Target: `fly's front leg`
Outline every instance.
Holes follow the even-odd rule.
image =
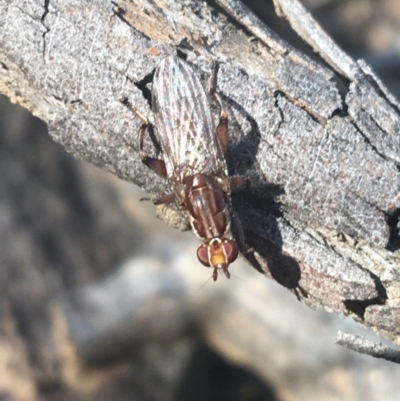
[[[221,96],[215,91],[217,68],[217,64],[215,61],[212,67],[212,74],[210,78],[208,92],[214,95],[219,105],[221,110],[219,123],[216,129],[217,136],[219,140],[223,153],[225,154],[227,150],[229,137],[228,132],[228,113]]]
[[[139,156],[142,162],[148,167],[163,178],[167,178],[167,173],[165,163],[163,160],[158,159],[147,156],[143,150],[144,135],[151,124],[149,122],[145,116],[138,112],[139,111],[133,110],[137,116],[143,123],[139,131],[138,137],[139,143]]]

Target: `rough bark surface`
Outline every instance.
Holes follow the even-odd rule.
[[[47,123],[50,135],[70,153],[156,194],[165,193],[168,185],[141,164],[137,155],[137,132],[141,123],[125,105],[126,101],[151,118],[149,91],[152,72],[161,58],[179,48],[205,82],[209,76],[213,60],[218,60],[217,90],[222,94],[230,113],[231,141],[227,155],[231,173],[251,175],[255,186],[234,194],[234,204],[244,227],[247,244],[255,251],[246,258],[253,266],[295,293],[304,304],[349,315],[400,344],[400,224],[400,106],[364,61],[354,62],[337,47],[295,1],[276,0],[290,22],[321,57],[311,60],[269,30],[236,1],[218,0],[219,7],[196,1],[37,1],[0,1],[0,91]],[[35,164],[11,136],[0,143],[2,176],[1,197],[2,255],[0,319],[1,360],[17,372],[10,381],[5,374],[0,375],[0,398],[11,394],[18,399],[35,400],[43,388],[66,399],[124,399],[131,389],[139,399],[173,399],[169,384],[191,354],[185,342],[169,351],[179,356],[169,376],[162,376],[166,387],[133,389],[145,376],[153,386],[159,378],[146,371],[146,364],[170,366],[171,360],[165,353],[162,360],[152,359],[145,346],[134,369],[106,372],[120,382],[102,383],[102,372],[91,373],[89,381],[76,365],[74,346],[85,362],[94,364],[127,355],[127,339],[139,346],[149,341],[175,341],[198,327],[216,348],[232,359],[247,363],[264,376],[277,381],[284,373],[283,362],[272,352],[282,336],[267,329],[266,314],[285,314],[268,296],[262,306],[255,298],[262,275],[244,292],[230,281],[224,297],[216,298],[207,291],[199,301],[188,289],[192,278],[191,267],[177,262],[176,280],[158,271],[157,259],[140,261],[134,287],[124,287],[130,273],[124,270],[114,279],[89,288],[72,300],[70,294],[61,302],[55,300],[65,289],[82,286],[121,262],[142,239],[137,238],[140,230],[121,213],[107,214],[119,202],[102,186],[92,185],[90,176],[79,177],[64,159],[59,149],[40,145],[43,164]],[[178,215],[169,209],[160,212],[172,225],[186,226]],[[74,190],[70,197],[63,199],[63,188],[72,181]],[[120,299],[124,296],[131,308],[128,322]],[[270,365],[258,350],[270,347]],[[107,288],[115,288],[116,298],[103,298]],[[162,297],[144,298],[144,286],[151,294],[162,293]],[[172,250],[159,252],[162,260],[170,260]],[[296,381],[292,381],[291,394],[301,394]],[[155,147],[148,138],[145,149],[151,153]],[[155,323],[146,318],[156,310]],[[242,301],[252,308],[241,310]]]
[[[8,1],[0,5],[1,50],[0,55],[1,91],[47,123],[50,135],[76,157],[97,165],[153,193],[163,193],[168,186],[142,165],[138,159],[136,137],[140,122],[122,102],[125,98],[137,109],[151,118],[147,86],[152,72],[161,58],[179,48],[204,80],[209,76],[212,60],[219,60],[217,88],[227,103],[230,111],[232,138],[228,153],[228,162],[232,173],[247,173],[256,179],[256,187],[235,195],[234,203],[243,224],[248,245],[255,250],[249,258],[250,263],[296,293],[302,301],[315,308],[325,306],[336,312],[349,313],[398,342],[400,292],[398,218],[400,203],[400,106],[364,62],[352,62],[346,55],[345,68],[338,67],[342,59],[335,61],[336,71],[308,58],[253,21],[238,20],[247,29],[236,26],[221,10],[217,12],[206,4],[192,1],[154,3],[145,1],[46,2]],[[236,16],[229,3],[221,1],[221,5]],[[330,48],[324,48],[320,53],[329,54]],[[150,153],[153,144],[147,144]]]

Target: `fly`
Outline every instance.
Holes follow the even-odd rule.
[[[219,125],[215,128],[206,94],[199,80],[187,62],[174,55],[170,55],[162,60],[155,71],[152,89],[152,108],[159,140],[163,151],[163,160],[150,157],[143,152],[144,135],[149,124],[145,117],[137,113],[143,124],[139,132],[139,154],[142,162],[160,176],[168,178],[173,192],[153,200],[153,204],[163,204],[177,202],[180,208],[188,214],[193,230],[202,243],[197,250],[197,258],[203,265],[213,268],[213,280],[217,280],[219,272],[223,272],[229,279],[228,266],[237,259],[239,251],[244,249],[242,229],[239,222],[233,212],[231,204],[231,183],[237,185],[241,183],[241,177],[229,177],[226,161],[224,156],[228,143],[228,116],[220,97],[215,93],[217,99],[221,107],[221,113]]]

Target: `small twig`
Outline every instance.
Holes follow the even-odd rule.
[[[344,333],[342,331],[338,331],[336,339],[336,343],[354,351],[363,354],[400,364],[400,350],[398,350],[379,344],[373,342],[356,335]]]

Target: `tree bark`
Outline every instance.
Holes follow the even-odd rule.
[[[78,159],[83,159],[141,187],[154,194],[164,194],[169,186],[142,165],[137,154],[137,133],[141,123],[125,105],[126,101],[151,119],[148,95],[152,72],[163,57],[179,49],[205,81],[210,74],[213,59],[218,61],[217,89],[229,107],[231,139],[227,157],[231,174],[249,174],[256,185],[234,195],[234,205],[243,225],[247,245],[255,251],[246,257],[253,266],[294,292],[301,301],[314,308],[325,307],[332,311],[345,313],[399,343],[400,327],[399,273],[400,157],[400,105],[363,61],[354,61],[340,50],[300,7],[297,2],[276,0],[289,20],[321,56],[312,60],[278,37],[236,1],[217,1],[222,8],[214,9],[203,2],[166,0],[160,4],[144,0],[130,2],[119,0],[112,2],[10,1],[0,4],[0,91],[46,122],[51,136]],[[145,148],[151,153],[154,145],[148,140]]]

